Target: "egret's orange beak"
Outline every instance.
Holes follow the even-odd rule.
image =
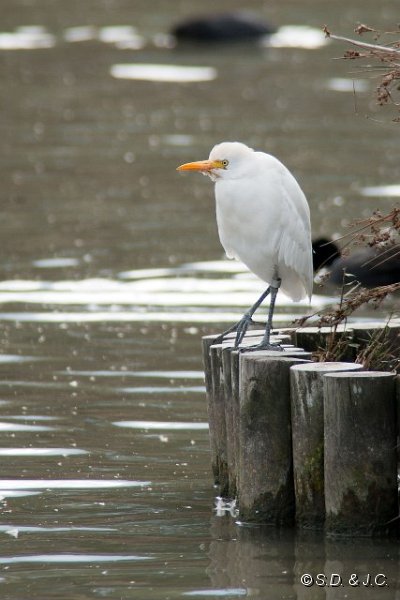
[[[188,171],[209,172],[212,170],[217,168],[221,168],[221,164],[220,161],[202,160],[204,161],[198,161],[194,162],[186,163],[177,167],[177,171]]]

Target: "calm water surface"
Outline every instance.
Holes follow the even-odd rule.
[[[320,39],[319,27],[326,22],[334,31],[349,34],[357,20],[388,29],[397,23],[397,3],[293,1],[245,4],[278,26],[309,25],[317,31],[282,30],[269,47],[251,46],[171,48],[165,35],[175,21],[198,10],[198,2],[173,0],[152,2],[116,0],[85,1],[3,0],[0,52],[2,122],[0,308],[0,435],[0,596],[11,600],[107,598],[119,599],[232,598],[398,598],[398,547],[394,543],[322,540],[318,536],[243,525],[216,504],[209,463],[207,423],[199,337],[229,324],[263,287],[237,264],[225,261],[217,238],[211,185],[206,179],[176,174],[175,167],[184,161],[206,158],[212,145],[224,139],[238,139],[279,156],[296,174],[309,198],[315,235],[343,232],[351,219],[361,217],[378,207],[385,211],[397,201],[399,151],[397,130],[388,111],[376,111],[371,93],[377,82],[358,65],[333,60],[343,49]],[[385,573],[388,585],[382,588],[301,586],[302,573],[357,574],[362,577]],[[276,323],[287,323],[310,307],[280,299]],[[316,291],[313,309],[330,300]],[[239,8],[241,3],[223,0],[218,8]],[[201,9],[214,11],[214,3],[206,1]]]

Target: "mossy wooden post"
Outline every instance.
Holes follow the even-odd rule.
[[[400,375],[396,375],[396,399],[397,421],[397,450],[398,462],[400,465]]]
[[[324,417],[325,439],[324,453],[326,528],[329,533],[338,534],[385,535],[398,532],[398,496],[396,440],[397,434],[396,417],[395,379],[393,373],[370,371],[328,374],[324,375]]]
[[[238,443],[239,401],[239,351],[234,348],[236,332],[233,332],[225,337],[222,347],[222,365],[224,381],[225,399],[225,419],[226,441],[226,477],[227,481],[224,492],[224,495],[234,498],[237,492],[237,476],[236,459]],[[253,328],[248,331],[242,343],[242,346],[255,344],[262,340],[263,330],[254,329],[254,323]]]
[[[227,453],[228,487],[227,495],[233,499],[237,494],[237,489],[239,474],[239,461],[238,457],[239,447],[239,415],[240,411],[239,404],[239,360],[240,352],[232,347],[223,347],[222,357],[225,385],[226,435]],[[251,330],[250,335],[245,337],[247,342],[253,344],[261,341],[264,331],[257,332],[259,335],[259,340],[254,339],[255,332]],[[282,339],[289,341],[288,336],[285,335]]]
[[[226,447],[224,384],[222,374],[222,363],[221,359],[222,349],[222,345],[213,345],[214,341],[219,335],[210,335],[202,337],[203,351],[203,360],[204,364],[208,414],[211,457],[211,464],[215,484],[219,487],[220,494],[223,494],[227,486]]]
[[[348,346],[347,342],[351,342],[353,334],[352,328],[345,325],[338,325],[334,333],[333,328],[328,326],[320,327],[303,327],[296,330],[295,335],[295,341],[296,345],[307,350],[305,351],[315,352],[321,349],[325,349],[329,343],[329,337],[335,335],[335,344],[343,343],[343,353],[341,356],[341,360],[353,360],[354,355],[354,351],[351,346]]]
[[[236,498],[239,474],[238,463],[239,435],[239,361],[240,351],[232,347],[223,349],[223,356],[224,376],[229,376],[229,381],[226,382],[226,390],[229,389],[229,399],[226,404],[226,426],[227,448],[227,460],[228,480],[229,484],[228,489],[228,495]],[[229,359],[230,365],[227,364]]]
[[[237,495],[239,482],[239,431],[240,409],[239,387],[240,359],[240,354],[239,350],[232,350],[230,355],[231,361],[231,389],[232,393],[231,397],[232,407],[232,417],[234,432],[231,438],[232,444],[230,448],[230,453],[232,460],[232,464],[233,472],[230,476],[232,481],[232,490],[235,496]]]
[[[226,431],[226,407],[225,384],[223,372],[222,353],[222,344],[217,344],[210,347],[212,378],[212,422],[211,427],[214,433],[216,456],[215,454],[216,472],[219,474],[215,481],[218,487],[220,496],[226,496],[228,492],[227,444]]]
[[[239,441],[239,432],[238,428],[239,418],[239,351],[234,348],[234,342],[236,334],[235,332],[226,336],[222,346],[222,366],[225,400],[225,414],[226,448],[227,482],[224,491],[224,495],[234,498],[237,493],[237,481],[238,477],[237,460],[237,456]],[[264,334],[264,329],[252,329],[247,332],[240,348],[260,343]],[[270,337],[275,342],[289,343],[291,339],[289,335],[285,333],[282,335],[274,335]]]
[[[383,350],[387,349],[388,353],[397,356],[400,354],[400,323],[393,321],[386,323],[379,321],[372,322],[360,323],[352,325],[353,333],[353,342],[357,353],[363,350],[368,346],[370,346],[375,343],[378,353],[381,346]]]
[[[301,526],[309,528],[322,528],[325,520],[324,471],[324,427],[323,404],[323,375],[330,372],[361,370],[363,366],[352,363],[340,362],[323,362],[296,365],[290,368],[291,384],[291,412],[294,482],[296,505],[296,523]]]
[[[292,524],[294,519],[294,499],[291,436],[290,395],[290,377],[289,370],[292,365],[304,362],[311,355],[304,352],[293,352],[259,351],[240,354],[240,371],[239,468],[238,492],[240,516],[242,520],[284,525]]]
[[[222,350],[222,365],[224,382],[225,404],[225,419],[226,441],[227,485],[225,495],[231,497],[235,497],[236,491],[235,455],[235,439],[237,436],[237,421],[235,421],[233,398],[232,374],[231,369],[232,365],[231,360],[231,356],[234,349],[232,346],[226,346],[224,343]]]

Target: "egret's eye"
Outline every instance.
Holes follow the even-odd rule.
[[[222,168],[226,169],[228,167],[229,163],[229,161],[225,159],[221,161],[221,164]]]

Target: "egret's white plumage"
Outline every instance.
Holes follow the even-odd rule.
[[[280,285],[283,291],[294,300],[300,300],[306,296],[311,297],[313,280],[310,215],[309,207],[305,196],[296,180],[287,168],[277,158],[262,152],[256,152],[240,142],[224,142],[217,145],[212,149],[208,160],[184,164],[177,170],[196,170],[208,175],[215,183],[216,213],[219,236],[228,257],[239,259],[255,274],[275,289]]]
[[[255,152],[243,144],[236,142],[225,142],[215,146],[210,153],[210,161],[227,160],[230,164],[214,176],[217,220],[220,239],[228,257],[239,259],[257,276],[269,284],[278,276],[282,281],[281,288],[292,300],[299,300],[306,296],[311,297],[313,280],[310,216],[309,208],[305,196],[294,177],[282,163],[273,156],[260,152]]]

